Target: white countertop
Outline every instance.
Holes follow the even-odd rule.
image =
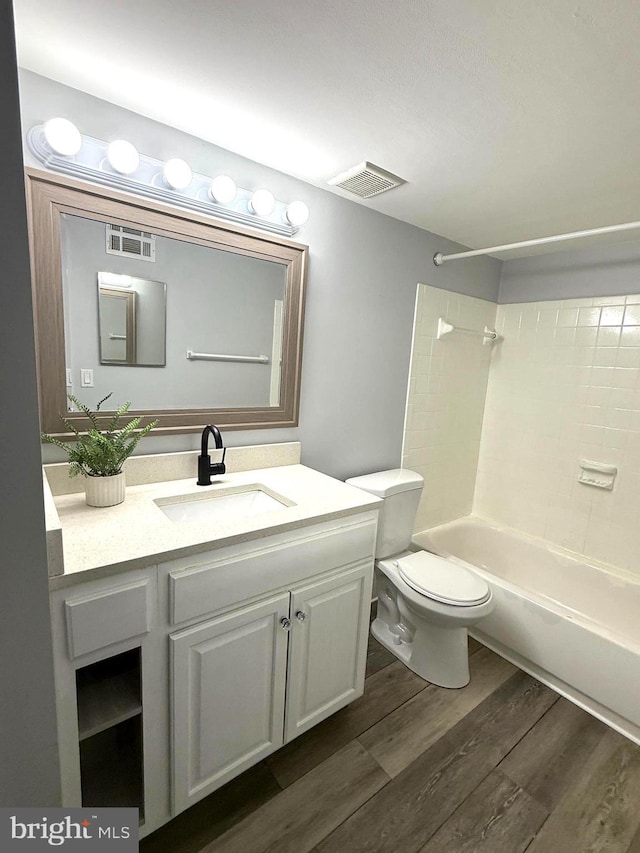
[[[300,464],[293,464],[234,473],[215,478],[211,487],[198,487],[194,478],[127,487],[124,503],[107,509],[86,506],[84,493],[59,495],[53,499],[61,527],[64,573],[50,577],[50,588],[54,589],[136,568],[144,568],[167,560],[295,529],[321,522],[379,508],[382,503],[380,499]],[[191,495],[199,498],[208,493],[212,495],[234,486],[259,484],[290,501],[294,505],[250,517],[227,519],[216,522],[174,524],[162,511],[154,500]]]

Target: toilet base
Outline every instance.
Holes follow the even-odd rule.
[[[414,638],[410,641],[405,640],[390,631],[389,625],[380,618],[376,618],[371,625],[371,632],[375,639],[379,642],[416,674],[427,681],[440,687],[456,689],[467,685],[470,679],[468,657],[467,627],[456,627],[450,628],[422,622],[421,626],[413,624],[409,627]]]

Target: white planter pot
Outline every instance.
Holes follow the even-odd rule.
[[[106,507],[116,505],[123,502],[125,498],[125,475],[123,471],[118,474],[106,477],[96,476],[88,476],[85,478],[86,494],[86,502],[89,506],[98,507]]]

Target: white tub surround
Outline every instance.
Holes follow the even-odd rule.
[[[128,487],[126,501],[118,506],[101,509],[86,506],[83,493],[60,495],[54,498],[58,521],[51,515],[52,530],[58,542],[61,529],[63,555],[52,559],[52,568],[63,569],[63,573],[50,578],[50,589],[56,589],[78,582],[80,572],[83,580],[102,577],[123,571],[148,567],[163,559],[174,559],[220,547],[297,529],[311,523],[326,521],[377,508],[382,501],[300,464],[233,473],[215,477],[211,486],[197,487],[195,471],[190,478]],[[254,485],[265,487],[265,491],[284,498],[287,506],[257,515],[178,524],[171,521],[155,501],[199,499]]]
[[[472,633],[482,642],[636,742],[640,742],[640,579],[632,574],[595,561],[587,563],[580,556],[509,528],[471,517],[437,527],[414,536],[415,543],[442,556],[452,557],[477,570],[490,584],[496,604],[495,609]]]
[[[417,516],[416,529],[420,530],[469,514],[472,507],[484,404],[492,348],[502,345],[483,346],[482,330],[487,326],[493,327],[496,311],[494,303],[420,284],[417,289],[415,321],[402,457],[402,466],[419,473],[425,478],[425,486]],[[439,318],[457,326],[477,330],[480,334],[476,336],[460,331],[437,338]]]
[[[546,540],[597,561],[613,564],[640,576],[640,441],[640,295],[499,305],[495,324],[504,341],[494,347],[486,402],[473,513]],[[585,463],[595,469],[584,475],[582,467]],[[614,484],[611,472],[618,469]]]

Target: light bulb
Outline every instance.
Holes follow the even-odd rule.
[[[305,224],[309,218],[310,212],[308,207],[303,201],[293,201],[288,206],[286,210],[285,217],[290,224],[295,227]]]
[[[68,156],[72,156],[78,153],[82,145],[82,138],[80,133],[76,126],[70,121],[64,118],[58,117],[49,120],[45,123],[44,128],[45,139],[51,148],[58,154]]]
[[[212,180],[209,192],[211,198],[216,202],[222,204],[230,203],[236,197],[237,191],[236,185],[232,178],[227,175],[222,174],[217,176]]]
[[[129,142],[125,140],[119,139],[109,143],[107,154],[108,160],[112,168],[121,174],[128,175],[135,172],[139,165],[140,160],[139,155],[135,147]]]
[[[191,184],[193,175],[190,166],[183,160],[179,158],[171,158],[165,163],[163,171],[163,177],[166,184],[172,189],[181,190],[185,189]]]
[[[275,199],[271,192],[265,189],[259,189],[254,192],[249,203],[250,210],[257,215],[265,217],[270,215],[274,209],[275,205]]]

